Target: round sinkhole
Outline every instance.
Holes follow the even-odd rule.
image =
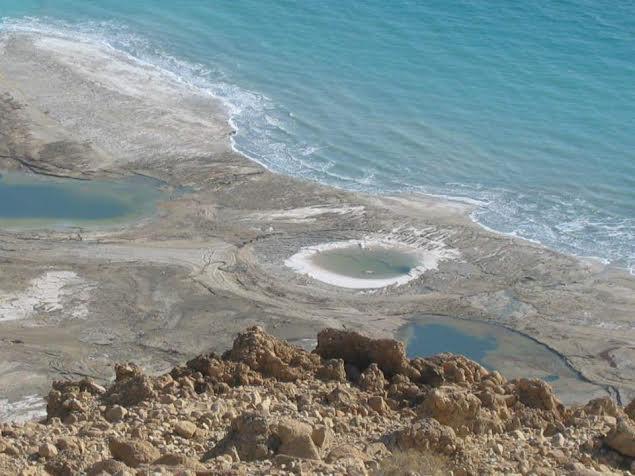
[[[435,268],[438,260],[434,252],[428,252],[400,243],[350,240],[352,241],[327,243],[303,248],[297,253],[286,260],[285,264],[296,271],[328,284],[341,287],[359,289],[379,288],[394,285],[401,285],[419,276],[428,269]]]
[[[414,252],[409,252],[377,246],[365,247],[355,245],[344,248],[334,249],[316,252],[310,259],[315,266],[330,272],[357,279],[381,279],[394,278],[408,274],[420,264]]]

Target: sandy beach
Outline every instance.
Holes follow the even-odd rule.
[[[423,196],[382,197],[353,193],[271,173],[233,150],[230,139],[233,132],[222,103],[156,69],[105,47],[25,34],[11,34],[0,38],[0,170],[87,179],[115,179],[137,175],[156,179],[168,197],[159,203],[155,213],[130,223],[91,228],[8,230],[0,226],[0,418],[3,402],[36,401],[32,395],[44,394],[53,379],[87,376],[109,380],[114,362],[133,360],[158,373],[207,350],[221,351],[229,346],[236,332],[254,323],[298,345],[311,349],[316,331],[325,327],[351,328],[375,336],[393,336],[416,315],[430,314],[486,321],[524,334],[549,347],[580,375],[583,384],[559,395],[567,402],[590,400],[588,383],[598,392],[624,402],[635,398],[635,279],[624,271],[554,252],[537,244],[488,231],[469,220],[470,206]],[[358,243],[366,240],[386,240],[406,245],[432,260],[409,278],[387,287],[333,286],[285,264],[296,253],[334,242]]]

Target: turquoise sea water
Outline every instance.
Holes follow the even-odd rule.
[[[489,228],[529,238],[575,255],[596,256],[630,269],[635,263],[635,3],[600,0],[508,2],[450,1],[292,1],[113,0],[0,0],[1,28],[30,30],[75,37],[79,40],[104,42],[163,68],[225,100],[237,129],[236,148],[273,170],[352,189],[379,193],[418,192],[465,198],[478,205],[472,217]]]

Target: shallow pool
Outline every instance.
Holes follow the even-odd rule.
[[[578,373],[569,367],[561,356],[547,347],[521,334],[496,325],[483,322],[440,316],[427,315],[417,318],[410,324],[401,329],[400,335],[406,345],[407,353],[410,358],[431,356],[444,352],[464,355],[491,370],[498,370],[507,378],[540,378],[550,383],[561,399],[567,403],[585,402],[594,396],[606,396],[604,389],[581,378]]]
[[[90,181],[54,178],[36,175],[10,172],[0,175],[0,226],[7,227],[54,226],[71,226],[122,221],[139,217],[151,212],[163,195],[155,181],[143,178],[129,178],[119,181]]]
[[[415,254],[395,249],[376,247],[362,247],[357,244],[349,247],[326,250],[315,253],[311,258],[313,264],[327,271],[348,277],[364,279],[381,279],[392,278],[408,274],[414,268],[419,264]]]

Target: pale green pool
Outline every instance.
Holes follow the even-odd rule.
[[[388,279],[406,275],[419,264],[416,255],[403,250],[380,247],[363,247],[356,245],[348,247],[319,251],[311,257],[312,263],[324,270],[347,277],[361,279]]]
[[[151,213],[155,208],[158,201],[165,197],[157,182],[149,179],[137,177],[124,179],[119,181],[90,181],[55,178],[43,176],[11,172],[0,175],[0,228],[50,226],[57,227],[115,223],[120,221],[131,220]]]

